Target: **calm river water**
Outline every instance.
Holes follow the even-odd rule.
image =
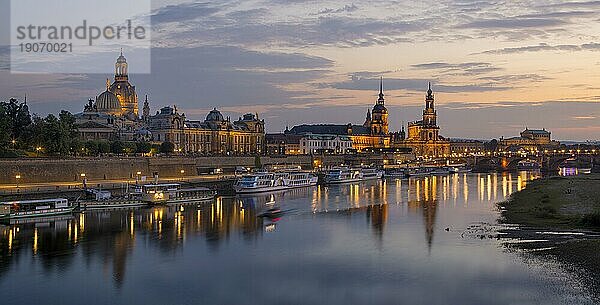
[[[81,213],[70,219],[14,226],[0,226],[0,304],[345,304],[592,304],[583,284],[575,275],[552,261],[506,247],[507,239],[481,238],[479,233],[494,235],[498,214],[495,204],[523,186],[536,175],[527,173],[507,174],[462,174],[405,180],[388,180],[294,190],[286,192],[245,197],[223,197],[206,204]],[[257,214],[273,206],[279,206],[289,213],[274,222],[258,218]]]

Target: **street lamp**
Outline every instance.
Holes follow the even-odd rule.
[[[137,171],[136,174],[136,185],[140,184],[139,183],[141,172],[142,171]]]
[[[182,178],[181,178],[183,182],[184,178],[185,170],[181,169],[183,170],[180,170],[180,172],[182,176]]]
[[[18,174],[15,176],[16,180],[16,187],[18,191],[19,188],[19,180],[21,179],[21,175],[19,174]]]

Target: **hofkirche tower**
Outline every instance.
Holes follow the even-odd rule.
[[[383,91],[383,81],[381,77],[380,82],[380,86],[379,97],[374,106],[372,110],[367,110],[366,119],[362,126],[369,128],[371,135],[388,135],[389,131],[388,116],[388,112],[385,106],[385,101]]]
[[[115,69],[114,82],[109,86],[108,90],[116,96],[119,101],[121,109],[120,115],[125,116],[138,118],[138,98],[135,87],[129,82],[128,73],[128,63],[121,50],[121,52],[115,64]]]

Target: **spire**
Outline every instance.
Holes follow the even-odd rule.
[[[384,104],[385,99],[384,101],[383,86],[383,79],[381,76],[380,81],[380,87],[379,98],[377,102],[377,104]]]
[[[429,82],[428,85],[427,97],[432,97],[433,92],[431,88],[431,82]]]
[[[24,99],[24,104],[27,105],[27,95],[25,92]]]
[[[106,91],[109,91],[110,85],[110,81],[108,77],[106,80]]]
[[[121,46],[120,51],[120,56],[123,56],[123,49]]]

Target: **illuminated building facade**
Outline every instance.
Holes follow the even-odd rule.
[[[352,142],[351,148],[355,151],[361,152],[369,148],[389,148],[391,136],[389,132],[388,117],[388,112],[385,106],[385,101],[383,91],[383,84],[381,80],[380,87],[379,97],[372,109],[367,111],[365,122],[361,125],[355,125],[350,123],[346,124],[306,124],[295,126],[290,130],[286,130],[286,134],[307,135],[311,134],[314,135],[334,137],[349,137]],[[307,153],[312,150],[305,147]]]
[[[204,121],[187,121],[184,113],[179,113],[176,107],[167,106],[162,108],[157,114],[148,118],[148,130],[152,135],[152,140],[157,143],[170,142],[174,144],[176,152],[193,153],[209,155],[231,155],[262,154],[264,150],[265,139],[264,126],[264,120],[260,120],[257,114],[246,114],[233,122],[228,118],[224,118],[220,111],[215,108],[209,113]]]
[[[90,99],[84,107],[84,111],[75,115],[77,127],[82,141],[97,140],[145,141],[160,144],[164,142],[172,142],[175,146],[175,151],[183,153],[214,154],[262,154],[264,150],[264,120],[260,120],[257,114],[245,114],[236,121],[231,122],[230,118],[225,119],[221,113],[215,108],[209,113],[204,121],[197,121],[187,120],[184,114],[179,112],[175,106],[164,107],[153,116],[150,115],[150,108],[147,95],[144,101],[141,118],[138,112],[138,97],[135,87],[129,81],[127,61],[122,52],[115,62],[115,73],[113,82],[107,81],[105,90],[94,99]]]
[[[560,146],[560,143],[551,139],[551,132],[544,129],[530,129],[526,128],[525,130],[521,132],[519,137],[501,138],[498,144],[498,149],[501,150],[520,150],[520,149],[532,151],[540,150],[545,149],[554,149]]]
[[[394,147],[410,147],[415,155],[420,156],[441,157],[450,155],[450,141],[446,139],[439,134],[440,128],[437,124],[437,113],[435,109],[435,98],[430,83],[425,100],[425,107],[422,114],[422,120],[408,123],[408,136],[404,139],[399,139],[394,142]]]

